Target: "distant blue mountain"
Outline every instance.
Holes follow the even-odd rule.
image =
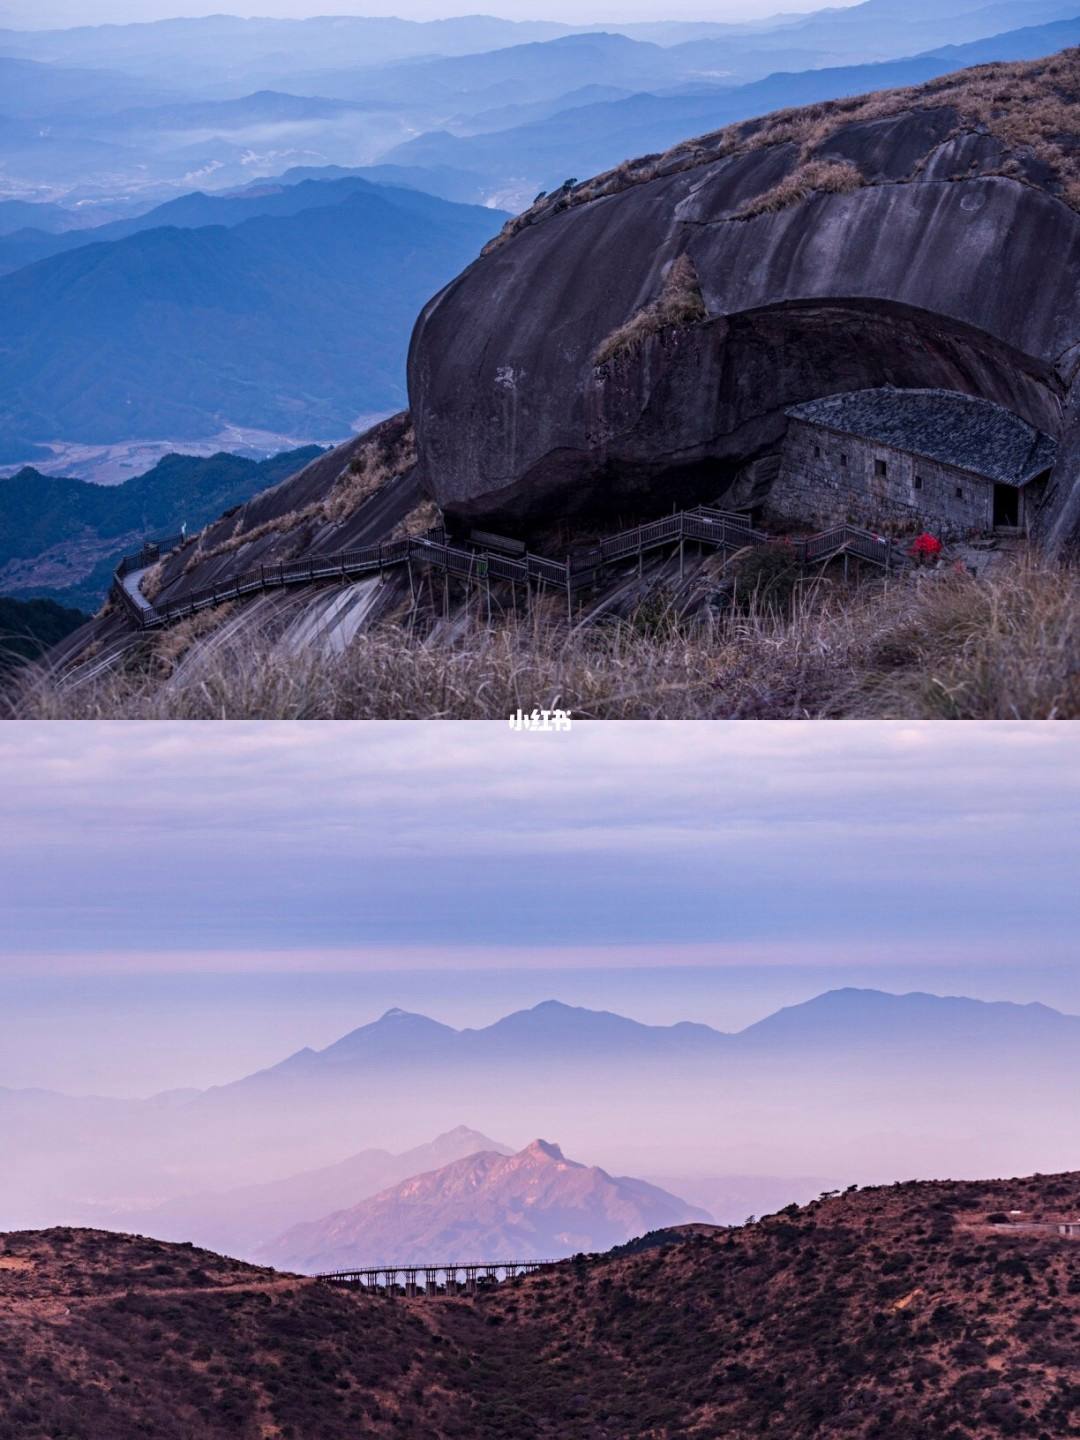
[[[305,1084],[351,1084],[351,1076],[416,1069],[426,1073],[443,1070],[457,1081],[468,1068],[519,1067],[529,1071],[557,1062],[562,1066],[630,1066],[647,1061],[662,1061],[674,1066],[715,1062],[727,1073],[742,1062],[783,1062],[809,1055],[842,1057],[874,1052],[884,1060],[892,1053],[936,1055],[944,1044],[957,1051],[975,1048],[989,1061],[995,1054],[1012,1059],[1044,1055],[1071,1056],[1080,1075],[1080,1019],[1039,1004],[996,1003],[918,993],[902,995],[855,988],[830,991],[802,1004],[788,1007],[737,1033],[725,1033],[703,1024],[647,1025],[615,1014],[549,1001],[505,1017],[484,1028],[458,1030],[424,1016],[395,1009],[319,1051],[305,1049],[273,1067],[211,1093],[221,1098],[234,1091]]]
[[[436,132],[421,135],[390,150],[384,158],[387,163],[449,168],[482,174],[492,186],[504,186],[515,177],[526,176],[526,188],[551,189],[569,176],[582,178],[609,169],[625,159],[664,150],[681,140],[777,110],[882,90],[920,84],[966,66],[993,60],[1032,59],[1080,42],[1080,0],[1073,0],[1077,16],[897,60],[772,74],[763,79],[738,86],[701,85],[697,92],[667,95],[644,92],[625,99],[562,111],[542,120],[496,132],[470,136]],[[709,46],[695,47],[705,69]]]
[[[950,70],[988,63],[1036,59],[1080,43],[1080,5],[1077,5],[1077,15],[1051,23],[1022,28],[964,44],[940,47],[933,52],[934,57],[947,64]]]
[[[120,555],[147,537],[176,533],[185,523],[192,531],[301,469],[323,452],[316,447],[304,447],[261,462],[230,454],[210,456],[168,455],[147,473],[110,486],[43,474],[29,467],[0,482],[0,593],[27,599],[47,598],[94,613],[103,602]]]
[[[260,216],[288,217],[313,209],[325,209],[364,192],[379,199],[375,183],[358,172],[327,178],[306,179],[296,183],[266,181],[238,192],[212,193],[197,191],[166,202],[134,218],[108,223],[97,227],[49,234],[42,230],[22,229],[0,239],[0,276],[41,260],[94,244],[110,243],[152,230],[167,228],[196,229],[209,226],[233,227]],[[398,208],[409,206],[407,196],[395,196]],[[417,202],[416,212],[425,213],[424,202]]]
[[[70,228],[76,223],[75,214],[64,207],[43,202],[37,203],[16,199],[0,200],[0,237],[28,228],[53,233]]]
[[[188,204],[231,219],[264,203],[287,212],[197,228],[157,228],[51,257],[0,278],[0,453],[59,439],[98,443],[144,438],[181,442],[215,435],[228,425],[329,438],[348,435],[358,414],[400,409],[405,400],[404,359],[413,321],[422,304],[470,261],[506,218],[494,210],[456,205],[415,191],[372,186],[353,180],[239,204],[195,196]],[[329,203],[296,211],[301,204],[326,196]]]
[[[850,988],[828,992],[805,1003],[783,1009],[741,1032],[737,1038],[741,1051],[791,1056],[808,1050],[842,1052],[853,1048],[883,1051],[891,1048],[930,1050],[943,1045],[954,1053],[972,1045],[992,1052],[1020,1046],[1034,1055],[1045,1047],[1074,1049],[1080,1064],[1080,1017],[1066,1015],[1044,1005],[992,1002],[923,993],[897,995],[871,990]]]
[[[165,99],[169,92],[112,69],[69,68],[5,54],[0,56],[0,113],[8,117],[40,117],[76,109],[86,117],[132,105]]]

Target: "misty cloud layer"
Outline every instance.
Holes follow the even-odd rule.
[[[1071,731],[1024,724],[949,727],[726,725],[580,726],[571,737],[514,735],[505,725],[443,725],[438,734],[410,725],[263,726],[77,726],[24,726],[0,743],[5,884],[2,912],[6,968],[250,969],[505,964],[507,956],[624,963],[709,962],[860,956],[1008,961],[1061,959],[1072,954],[1078,905],[1073,882],[1080,768]],[[147,916],[168,917],[148,954]]]

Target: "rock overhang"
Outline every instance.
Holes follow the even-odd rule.
[[[1066,435],[1080,334],[1080,215],[1050,186],[1034,183],[1004,153],[1001,139],[940,105],[847,124],[816,144],[814,153],[864,165],[863,183],[836,193],[809,192],[773,208],[768,197],[797,180],[807,152],[793,138],[698,162],[553,212],[493,247],[427,307],[416,328],[410,358],[410,389],[424,479],[449,515],[527,528],[576,511],[617,512],[631,505],[662,511],[682,498],[712,499],[782,438],[787,408],[826,393],[879,386],[954,390],[1000,403],[1058,440]],[[693,261],[708,316],[701,323],[649,335],[601,367],[593,364],[598,345],[657,297],[674,260],[684,253]],[[1061,486],[1051,486],[1043,526],[1061,532]]]

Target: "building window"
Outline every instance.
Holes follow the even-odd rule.
[[[955,497],[959,500],[964,500],[964,492],[962,487],[958,485],[955,488]]]
[[[875,459],[875,474],[879,477],[885,477],[887,474],[887,462],[883,459]]]
[[[815,457],[820,459],[822,455],[822,449],[820,445],[814,445],[814,453]]]
[[[923,489],[923,478],[921,474],[916,473],[914,477],[914,489],[919,490]]]
[[[846,453],[841,452],[839,457],[841,466],[846,467],[848,463],[848,458]]]

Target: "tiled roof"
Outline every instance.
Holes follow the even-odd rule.
[[[985,400],[941,389],[904,390],[887,388],[843,393],[797,405],[787,412],[790,417],[856,436],[970,472],[999,483],[1021,486],[1053,466],[1056,455],[1056,442],[1008,410]]]

